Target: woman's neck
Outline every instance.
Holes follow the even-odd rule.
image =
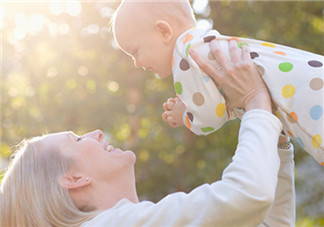
[[[134,203],[138,203],[138,197],[136,189],[135,181],[135,177],[131,177],[133,178],[129,181],[120,181],[119,179],[115,179],[112,183],[112,181],[107,182],[103,182],[100,184],[94,184],[93,186],[94,190],[92,190],[93,205],[92,206],[96,207],[96,210],[110,209],[111,208],[117,204],[120,200],[125,198]],[[88,204],[91,204],[91,200],[90,203]]]

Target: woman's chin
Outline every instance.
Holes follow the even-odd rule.
[[[130,150],[125,150],[124,153],[128,155],[129,155],[130,159],[133,163],[134,165],[136,161],[136,156],[134,152]]]

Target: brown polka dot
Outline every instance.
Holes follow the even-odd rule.
[[[259,54],[255,52],[252,52],[250,53],[251,59],[256,59],[254,58],[259,57]]]
[[[179,66],[181,70],[185,71],[189,69],[190,67],[190,66],[187,60],[183,58],[180,62]]]
[[[320,78],[315,78],[311,80],[310,83],[310,88],[313,90],[319,90],[323,88],[324,84],[323,80]]]
[[[195,92],[197,93],[194,93],[193,97],[193,101],[195,105],[199,106],[203,105],[205,100],[204,101],[204,96],[199,92]]]
[[[188,112],[187,111],[187,115],[191,122],[192,122],[194,118],[192,113]]]
[[[207,55],[208,60],[212,60],[210,61],[214,60],[215,60],[215,59],[212,53],[209,51],[208,56]]]
[[[207,36],[205,37],[204,38],[204,42],[206,43],[211,41],[217,37],[215,36]]]
[[[308,61],[308,64],[312,67],[322,67],[323,65],[323,63],[319,61],[315,60],[310,60],[312,61]]]

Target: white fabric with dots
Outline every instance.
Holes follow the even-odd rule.
[[[175,90],[186,106],[186,110],[183,116],[184,125],[197,135],[207,135],[219,129],[227,120],[242,116],[242,110],[236,110],[230,113],[226,110],[225,101],[220,91],[209,77],[201,71],[197,65],[190,57],[188,53],[188,48],[193,48],[201,55],[213,63],[217,66],[217,63],[210,52],[209,43],[212,39],[217,39],[226,56],[229,58],[229,51],[228,40],[233,39],[237,42],[239,47],[242,45],[248,45],[251,52],[251,56],[266,84],[269,89],[273,100],[278,110],[276,114],[283,124],[285,133],[295,140],[320,163],[324,165],[323,111],[324,91],[324,57],[316,54],[285,46],[267,42],[245,38],[225,36],[215,30],[209,31],[198,29],[190,29],[184,33],[178,38],[173,55],[173,73]]]

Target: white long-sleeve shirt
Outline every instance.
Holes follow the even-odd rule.
[[[274,200],[280,163],[277,148],[278,136],[282,129],[281,123],[275,116],[268,112],[261,110],[251,110],[243,115],[241,126],[239,133],[239,141],[236,152],[230,165],[225,169],[221,180],[211,184],[205,184],[196,188],[189,193],[178,192],[168,195],[157,203],[147,201],[143,201],[138,203],[133,203],[126,199],[123,199],[110,209],[104,211],[88,222],[84,223],[83,227],[94,226],[182,226],[256,226],[262,222],[270,208]]]
[[[280,159],[280,167],[278,175],[278,181],[276,190],[275,199],[267,215],[263,221],[258,227],[295,227],[295,215],[296,209],[295,198],[294,175],[294,166],[293,153],[294,149],[291,143],[290,148],[286,149],[279,149],[278,152]]]

